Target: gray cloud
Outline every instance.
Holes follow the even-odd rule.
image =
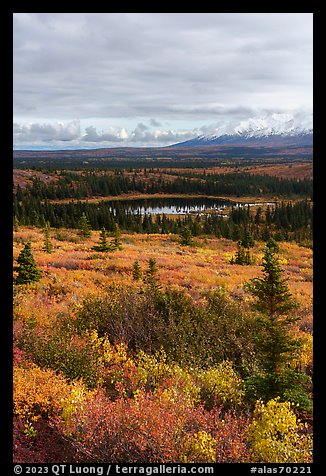
[[[205,121],[245,119],[266,110],[285,112],[302,107],[311,112],[312,106],[312,14],[308,13],[222,13],[15,13],[14,18],[14,121],[21,123],[52,123],[56,120],[72,122],[73,117],[91,122],[93,118],[102,119],[105,130],[105,120],[113,119],[117,132],[127,126],[123,122],[132,118],[137,122],[158,128],[166,121],[179,121],[181,126],[183,120]],[[117,139],[115,130],[101,133],[91,130],[86,131],[85,141],[99,142],[105,137],[113,141]],[[163,139],[163,135],[148,130],[143,136]],[[130,137],[133,141],[141,133],[137,129]],[[40,139],[48,133],[40,128]]]
[[[282,133],[293,129],[302,130],[312,130],[312,114],[308,114],[306,110],[297,110],[294,114],[289,114],[278,111],[273,113],[264,110],[260,116],[248,116],[244,119],[233,114],[233,119],[228,121],[222,120],[191,128],[178,130],[161,126],[154,127],[152,120],[149,125],[140,122],[132,129],[110,127],[105,130],[98,131],[94,125],[88,125],[83,131],[78,120],[67,123],[31,123],[26,125],[14,123],[14,143],[21,148],[27,148],[29,143],[39,147],[45,144],[61,147],[70,145],[72,147],[95,147],[144,146],[148,145],[157,146],[162,146],[184,141],[200,135],[208,135],[212,134],[218,136],[225,134],[233,134],[238,131],[259,129],[267,133],[272,130]]]
[[[64,142],[79,139],[80,135],[80,126],[79,121],[73,121],[67,124],[62,123],[48,124],[40,124],[34,123],[22,125],[15,123],[13,129],[14,141],[20,142],[37,141],[44,142],[59,141]]]
[[[90,126],[85,129],[86,134],[81,137],[81,141],[90,142],[107,142],[111,143],[120,142],[124,141],[127,137],[127,136],[124,130],[117,131],[111,128],[110,132],[103,132],[99,134],[94,126]]]
[[[151,118],[150,121],[150,125],[156,127],[160,127],[163,125],[160,122],[153,118]]]

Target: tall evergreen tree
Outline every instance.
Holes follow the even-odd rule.
[[[287,279],[282,278],[282,270],[279,261],[279,247],[275,241],[271,239],[267,243],[264,249],[263,264],[263,277],[250,280],[246,285],[247,289],[257,300],[253,307],[256,310],[265,315],[273,322],[280,321],[285,316],[283,320],[287,322],[293,322],[293,318],[288,316],[290,311],[298,307],[292,296],[286,283]]]
[[[82,237],[87,238],[89,238],[91,235],[91,226],[85,212],[83,212],[79,221],[79,233]]]
[[[300,381],[303,382],[305,376],[293,370],[290,365],[298,349],[302,346],[303,340],[291,336],[291,325],[299,319],[291,312],[299,306],[293,298],[286,283],[286,279],[282,278],[282,271],[279,261],[279,248],[275,240],[269,240],[264,249],[263,264],[263,277],[253,279],[246,283],[245,287],[256,299],[252,307],[259,313],[257,317],[258,331],[255,337],[256,345],[263,372],[256,380],[260,395],[255,395],[268,399],[280,395],[285,399],[294,400],[308,401],[304,392],[300,390]]]
[[[239,241],[237,245],[238,248],[236,253],[234,257],[231,258],[230,263],[231,264],[249,265],[253,264],[253,259],[250,254],[249,249],[246,249],[243,245],[241,241]]]
[[[13,221],[13,228],[15,232],[19,231],[19,220],[17,216],[18,215],[15,215]]]
[[[133,264],[133,268],[132,273],[133,278],[135,281],[139,281],[142,277],[142,273],[141,268],[139,264],[138,260],[135,260]]]
[[[27,284],[39,281],[42,276],[42,271],[38,268],[33,255],[30,242],[27,242],[24,247],[21,251],[17,259],[19,266],[15,266],[14,270],[18,272],[18,275],[15,280],[15,284]]]
[[[120,250],[122,249],[121,236],[121,232],[118,224],[116,222],[114,225],[114,229],[113,234],[114,232],[114,238],[112,243],[111,244],[111,249],[114,250]]]
[[[154,258],[150,258],[148,264],[148,268],[145,272],[146,278],[146,283],[155,288],[159,287],[158,281],[159,281],[156,261]]]
[[[189,227],[190,226],[184,226],[182,230],[181,231],[180,236],[181,238],[180,243],[185,246],[190,246],[194,244],[194,242],[192,238],[192,233]]]
[[[92,248],[93,250],[103,252],[107,252],[111,250],[111,248],[107,241],[107,233],[104,227],[103,227],[100,232],[99,243],[98,245],[94,245]]]
[[[43,250],[47,252],[48,253],[52,253],[53,251],[53,247],[50,236],[50,226],[48,222],[47,222],[44,228],[44,243]]]
[[[253,248],[255,243],[253,238],[251,234],[247,229],[244,234],[244,236],[242,240],[241,239],[241,244],[244,248],[249,249],[249,248]]]

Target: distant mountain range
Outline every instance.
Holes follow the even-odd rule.
[[[202,135],[180,143],[174,144],[169,147],[192,147],[217,145],[234,146],[291,147],[303,147],[308,146],[312,147],[313,143],[312,117],[305,120],[300,120],[296,117],[286,114],[274,114],[270,116],[251,118],[245,121],[240,122],[237,126],[231,127],[226,124],[216,128],[213,133]]]
[[[215,135],[202,135],[195,138],[180,143],[174,144],[168,147],[196,147],[220,145],[231,146],[249,146],[284,147],[312,147],[313,143],[313,135],[312,131],[307,132],[287,133],[273,133],[263,134],[258,131],[256,133],[240,132],[233,134],[224,134],[219,136]]]
[[[251,120],[251,121],[236,127],[230,131],[225,129],[216,130],[214,134],[201,135],[189,140],[163,147],[124,147],[110,148],[63,150],[14,150],[13,154],[15,162],[22,163],[27,160],[42,163],[46,160],[66,160],[71,161],[95,159],[100,160],[130,160],[167,158],[172,159],[188,160],[189,157],[211,159],[231,157],[258,157],[262,158],[277,157],[301,157],[312,158],[313,148],[313,132],[311,128],[295,127],[292,121],[283,122],[277,121],[271,124],[265,120]]]

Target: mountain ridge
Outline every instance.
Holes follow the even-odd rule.
[[[189,140],[167,146],[171,148],[178,147],[191,147],[219,145],[242,146],[250,145],[253,146],[271,146],[269,147],[285,146],[290,147],[313,146],[313,134],[312,130],[308,131],[299,131],[288,133],[285,132],[281,133],[265,133],[259,130],[254,133],[242,131],[237,133],[217,135],[215,134],[201,135]]]

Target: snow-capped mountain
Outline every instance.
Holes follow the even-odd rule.
[[[286,114],[274,114],[271,116],[260,118],[252,118],[242,122],[233,128],[228,125],[218,126],[210,133],[200,135],[192,139],[174,145],[171,147],[189,147],[211,145],[250,145],[273,146],[312,146],[313,142],[313,138],[312,117],[303,121],[299,121],[297,117]]]

